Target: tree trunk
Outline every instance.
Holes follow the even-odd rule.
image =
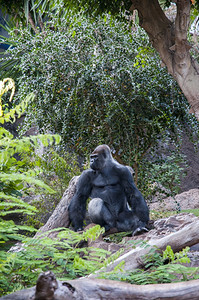
[[[45,273],[40,276],[37,282],[37,286],[29,289],[19,291],[1,298],[1,300],[74,300],[72,299],[81,300],[98,300],[105,299],[110,300],[114,299],[123,300],[129,299],[138,300],[166,300],[170,299],[175,300],[195,300],[199,299],[199,280],[195,280],[187,282],[183,282],[166,284],[156,284],[143,286],[134,285],[127,283],[101,279],[97,280],[88,279],[86,278],[62,282],[56,280],[53,273],[49,272],[46,276]]]
[[[199,65],[190,55],[189,51],[191,47],[188,42],[187,35],[190,18],[190,7],[191,3],[190,0],[176,0],[177,10],[176,18],[174,23],[167,18],[160,6],[158,0],[132,0],[132,5],[131,10],[137,9],[139,17],[139,24],[147,33],[153,46],[158,52],[162,60],[167,67],[168,71],[178,83],[182,91],[186,97],[191,107],[190,112],[195,114],[197,119],[199,120]]]

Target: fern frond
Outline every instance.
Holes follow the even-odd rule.
[[[25,96],[27,97],[22,101],[21,100],[20,104],[16,105],[16,107],[12,109],[7,113],[3,114],[3,111],[2,114],[0,116],[0,123],[3,124],[6,122],[9,122],[14,123],[16,120],[16,115],[19,119],[21,116],[25,111],[27,107],[29,102],[34,100],[35,96],[33,93],[28,94],[30,95]]]
[[[14,138],[13,137],[13,136],[9,131],[2,127],[0,127],[0,140],[5,138],[10,139]]]
[[[30,184],[33,184],[45,189],[46,190],[50,193],[54,193],[54,190],[50,188],[50,187],[40,180],[38,179],[33,178],[32,176],[28,176],[23,174],[15,173],[9,174],[5,173],[1,173],[0,175],[0,179],[2,182],[11,181],[24,181]]]
[[[0,129],[0,166],[1,166],[5,165],[12,156],[16,153],[28,153],[31,149],[39,147],[41,147],[41,144],[45,147],[56,144],[60,143],[61,139],[60,135],[54,134],[55,135],[48,134],[42,135],[42,134],[35,136],[24,137],[20,139],[13,139],[13,136],[6,131],[7,130]]]
[[[56,144],[60,143],[61,139],[61,137],[60,136],[56,134],[52,135],[53,134],[48,134],[42,135],[42,134],[34,136],[24,137],[20,139],[15,138],[17,139],[10,140],[11,135],[7,135],[9,134],[5,132],[7,131],[2,130],[2,133],[0,130],[0,134],[1,134],[3,138],[0,141],[0,147],[2,147],[5,149],[9,148],[13,148],[15,149],[15,153],[18,152],[24,152],[31,147],[35,146],[41,146],[41,143],[46,147],[50,145]],[[6,133],[6,137],[5,135]]]
[[[5,201],[0,202],[0,215],[6,215],[12,213],[12,212],[10,209],[14,207],[18,207],[19,208],[16,212],[16,210],[13,211],[14,213],[19,212],[24,214],[25,213],[31,215],[33,214],[38,210],[33,206],[16,197],[9,195],[4,194],[6,193],[0,192],[0,199],[4,199],[8,201],[5,202]]]

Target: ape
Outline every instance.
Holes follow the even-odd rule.
[[[99,145],[93,152],[90,157],[90,168],[82,173],[78,181],[75,195],[73,197],[69,206],[69,218],[76,231],[82,230],[84,220],[86,211],[86,202],[89,197],[91,198],[88,207],[88,212],[92,222],[105,227],[105,230],[115,227],[120,231],[128,231],[132,230],[135,233],[148,229],[145,228],[149,220],[149,210],[145,201],[142,195],[136,187],[134,183],[132,175],[128,167],[122,165],[113,159],[110,149],[107,145]]]

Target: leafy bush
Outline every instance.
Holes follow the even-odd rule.
[[[10,48],[4,60],[5,65],[9,63],[15,63],[14,70],[19,72],[18,85],[18,97],[22,98],[32,90],[36,96],[36,101],[32,101],[27,114],[25,130],[34,123],[38,124],[41,131],[47,131],[61,134],[63,144],[67,144],[67,148],[83,155],[91,152],[98,144],[105,143],[110,145],[117,160],[134,167],[136,174],[135,181],[138,182],[138,171],[147,173],[144,158],[148,159],[146,155],[159,144],[160,140],[175,143],[180,140],[183,126],[193,129],[198,130],[198,125],[195,119],[188,114],[188,104],[175,82],[160,65],[159,58],[150,45],[145,34],[139,29],[131,33],[126,24],[108,15],[93,20],[86,18],[81,14],[69,15],[63,19],[55,17],[45,24],[45,31],[33,35],[29,30],[23,29],[11,38],[14,47]],[[175,141],[174,136],[179,137]],[[140,181],[144,181],[143,177]]]
[[[39,146],[41,142],[45,146],[60,142],[60,137],[57,135],[41,135],[29,137],[24,137],[20,139],[14,139],[13,135],[3,127],[0,127],[0,186],[1,190],[0,195],[0,242],[2,251],[0,251],[0,269],[1,277],[6,275],[3,273],[8,266],[12,265],[10,258],[16,256],[13,254],[8,256],[3,250],[11,246],[11,242],[14,240],[21,240],[24,238],[21,232],[29,231],[31,232],[35,231],[34,227],[22,225],[16,225],[11,219],[10,214],[21,214],[30,215],[35,213],[36,211],[35,207],[23,201],[22,196],[27,193],[36,185],[50,193],[54,192],[49,186],[37,178],[37,176],[40,171],[31,160],[29,155],[33,149]],[[15,121],[16,115],[19,117],[24,111],[29,101],[34,98],[33,94],[28,95],[22,102],[10,111],[4,109],[1,98],[4,93],[11,89],[14,93],[14,82],[8,78],[6,80],[0,81],[0,108],[1,112],[0,121],[2,123]],[[7,279],[4,278],[3,281]]]
[[[41,190],[34,190],[34,194],[37,192],[37,198],[30,194],[31,203],[38,209],[37,216],[31,216],[26,219],[25,223],[33,225],[37,228],[41,227],[47,220],[56,206],[59,202],[68,186],[69,182],[72,178],[80,173],[79,167],[76,155],[74,153],[70,153],[59,148],[59,146],[53,147],[48,146],[45,150],[42,156],[37,156],[35,162],[37,166],[42,170],[42,173],[38,174],[38,177],[50,187],[54,190],[54,193],[41,193]]]
[[[0,183],[1,191],[10,197],[18,196],[20,197],[25,195],[32,204],[38,208],[37,217],[29,215],[26,221],[27,224],[39,227],[42,225],[41,222],[46,221],[50,213],[54,208],[62,196],[70,180],[79,170],[75,156],[66,152],[61,156],[55,151],[55,147],[60,141],[60,136],[49,134],[18,138],[14,139],[13,135],[2,126],[0,129],[0,168],[1,166]],[[21,102],[13,108],[9,110],[7,106],[0,102],[0,108],[2,112],[0,118],[0,123],[15,122],[16,118],[20,118],[27,108],[29,102],[35,99],[35,95],[31,93]],[[14,90],[14,81],[10,79],[6,79],[1,82],[2,86],[1,94],[9,91],[9,88]],[[41,148],[45,150],[43,156],[39,150]],[[15,213],[21,213],[21,210],[15,208]],[[33,185],[35,186],[34,191],[31,190]],[[20,204],[18,199],[17,202],[16,206]],[[44,188],[48,192],[44,194]],[[39,193],[37,197],[34,196]],[[23,208],[24,212],[26,207]]]
[[[30,215],[36,212],[36,209],[22,200],[22,197],[29,192],[33,192],[33,186],[38,185],[43,191],[54,193],[52,189],[38,178],[39,173],[44,170],[38,168],[38,164],[34,164],[29,155],[32,151],[42,144],[46,146],[59,143],[61,138],[57,135],[51,135],[49,134],[18,138],[14,139],[12,134],[8,132],[5,128],[0,127],[0,184],[1,188],[0,197],[0,241],[1,245],[5,245],[0,252],[0,291],[1,295],[26,287],[31,286],[35,283],[40,272],[52,268],[54,272],[61,277],[73,278],[76,276],[92,272],[101,266],[102,262],[109,252],[103,250],[88,248],[78,248],[79,243],[88,239],[94,239],[100,235],[103,231],[99,226],[90,229],[81,235],[66,229],[55,229],[59,232],[58,237],[55,241],[47,237],[31,238],[25,237],[21,232],[30,231],[36,231],[33,227],[22,225],[17,225],[11,220],[9,220],[9,215],[19,213]],[[0,98],[1,115],[0,120],[3,125],[5,121],[15,121],[16,115],[20,116],[24,111],[29,101],[35,97],[31,93],[24,101],[10,111],[4,112],[2,103]],[[14,81],[7,79],[0,82],[0,95],[10,89],[14,90]],[[10,248],[11,244],[14,240],[21,240],[21,251],[13,253],[4,251]],[[57,164],[63,164],[63,160],[53,152],[51,148],[51,155],[57,160]],[[14,158],[17,153],[18,158]],[[72,247],[76,244],[75,248]]]
[[[177,152],[169,151],[165,156],[163,151],[161,156],[158,152],[160,149],[148,157],[143,159],[141,163],[140,173],[139,175],[142,179],[139,185],[145,197],[149,200],[154,196],[160,201],[162,201],[166,198],[170,196],[174,198],[174,196],[180,192],[180,187],[182,178],[186,176],[185,170],[187,165],[185,157],[181,154]],[[176,201],[176,211],[178,212],[182,209]]]

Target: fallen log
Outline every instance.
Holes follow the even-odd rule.
[[[199,220],[195,222],[187,225],[182,229],[176,232],[170,234],[159,239],[152,239],[147,242],[147,247],[137,247],[128,252],[121,256],[113,262],[109,264],[106,268],[103,268],[94,274],[89,275],[89,278],[93,278],[99,275],[100,272],[109,272],[113,270],[117,265],[123,261],[125,262],[124,268],[123,266],[124,271],[129,271],[143,266],[143,257],[147,255],[151,250],[154,246],[158,249],[156,250],[161,252],[165,250],[168,244],[170,245],[173,251],[177,252],[188,246],[191,246],[199,243]]]
[[[68,211],[68,207],[76,189],[76,186],[79,176],[74,176],[71,180],[67,189],[64,193],[63,196],[50,217],[49,218],[45,225],[40,228],[36,234],[35,237],[37,237],[43,233],[44,233],[53,229],[61,227],[69,227],[70,223],[69,220]],[[46,235],[49,237],[53,237],[57,234],[55,232],[51,232]]]
[[[40,275],[38,279],[36,287],[33,287],[29,289],[19,291],[9,295],[0,298],[2,300],[74,300],[72,299],[81,300],[92,300],[105,299],[110,300],[114,299],[123,300],[129,299],[140,300],[166,300],[170,299],[177,300],[194,300],[199,299],[199,280],[184,282],[165,284],[156,284],[143,286],[133,285],[128,283],[99,279],[98,280],[86,278],[68,281],[57,281],[52,272],[47,272]]]

